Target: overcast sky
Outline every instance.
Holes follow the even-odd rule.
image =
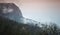
[[[60,24],[60,1],[58,0],[6,0],[8,1],[4,0],[4,2],[9,2],[7,3],[12,2],[16,4],[18,5],[16,6],[19,6],[24,17],[27,18],[35,20],[39,22],[44,22],[42,23],[47,22],[53,22],[59,24]],[[1,3],[2,1],[3,0],[0,1]]]
[[[42,0],[44,1],[40,0],[27,0],[23,1],[21,6],[20,7],[24,17],[32,19],[37,21],[45,23],[43,22],[53,22],[59,24],[60,22],[60,1],[56,0],[57,1],[52,0],[54,1],[50,0],[52,1]]]

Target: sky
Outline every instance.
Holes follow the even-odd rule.
[[[7,2],[5,3],[11,3],[12,2],[16,4],[21,10],[22,13],[25,18],[27,18],[40,22],[44,23],[47,22],[47,23],[52,22],[58,24],[60,24],[60,0],[1,0],[0,2],[5,2],[3,3]]]
[[[35,20],[39,22],[45,23],[45,22],[49,23],[50,22],[59,24],[60,22],[60,1],[56,0],[26,0],[22,2],[20,7],[24,17],[29,18]]]

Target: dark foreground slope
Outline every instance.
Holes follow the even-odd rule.
[[[55,24],[51,25],[48,26],[43,24],[43,26],[41,27],[36,26],[27,24],[21,23],[19,21],[19,23],[15,21],[9,19],[2,16],[0,16],[0,35],[60,35],[60,30]]]

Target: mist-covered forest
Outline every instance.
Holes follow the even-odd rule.
[[[38,24],[34,25],[32,25],[34,24],[30,25],[22,23],[19,23],[15,21],[11,20],[7,18],[1,17],[0,15],[0,35],[60,35],[60,28],[58,27],[59,26],[53,23],[49,24],[51,25],[44,24],[40,24],[43,26],[39,27]]]

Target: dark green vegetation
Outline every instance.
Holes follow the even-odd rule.
[[[47,25],[43,24],[42,25],[41,23],[42,27],[40,27],[37,25],[34,26],[33,24],[33,26],[31,25],[26,24],[22,23],[19,23],[15,21],[11,20],[7,18],[5,18],[1,16],[0,17],[0,35],[60,35],[60,30],[56,24]]]

